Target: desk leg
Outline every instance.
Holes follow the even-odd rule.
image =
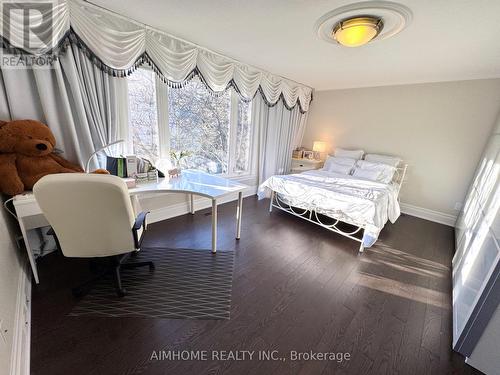
[[[27,232],[22,218],[21,217],[18,221],[24,241],[24,242],[28,257],[31,268],[34,278],[36,284],[39,284],[39,277],[38,275],[36,262],[29,242]]]
[[[216,199],[212,199],[212,253],[216,254],[217,246],[217,203]]]
[[[236,235],[236,239],[239,240],[241,235],[241,227],[242,211],[242,207],[243,199],[242,192],[239,192],[238,195],[238,201],[236,217],[237,221]]]
[[[193,194],[190,194],[190,213],[194,215],[195,214],[194,203],[194,198]]]

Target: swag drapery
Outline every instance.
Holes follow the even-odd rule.
[[[56,2],[52,11],[52,20],[51,47],[41,52],[47,56],[57,54],[58,58],[51,66],[34,66],[23,69],[3,67],[0,73],[0,115],[2,119],[34,118],[48,123],[58,139],[58,147],[65,152],[64,156],[83,165],[90,154],[105,144],[125,137],[128,124],[127,82],[124,78],[137,67],[146,62],[150,64],[160,80],[169,87],[181,87],[196,74],[214,95],[231,87],[245,100],[253,100],[252,121],[258,144],[258,177],[259,182],[273,174],[286,173],[289,167],[292,148],[300,144],[312,95],[311,88],[240,63],[169,35],[80,1],[70,0]],[[27,56],[31,53],[41,53],[40,48],[32,51],[16,47],[24,34],[22,30],[23,20],[14,16],[6,20],[12,39],[18,41],[15,45],[4,35],[2,39],[3,51]]]
[[[268,106],[272,106],[281,100],[288,109],[299,106],[302,112],[307,112],[312,96],[312,88],[239,62],[196,45],[174,37],[166,33],[115,14],[80,0],[59,0],[51,7],[37,9],[41,15],[31,11],[32,17],[38,17],[37,35],[43,36],[44,43],[37,43],[31,34],[25,32],[23,14],[13,12],[11,17],[5,17],[3,30],[9,30],[9,35],[2,35],[2,46],[11,52],[38,53],[54,54],[72,44],[82,50],[101,69],[115,76],[123,76],[129,74],[139,65],[148,62],[165,83],[172,87],[181,87],[196,73],[213,93],[222,92],[232,85],[244,100],[252,100],[259,91]],[[24,46],[33,46],[31,50]]]

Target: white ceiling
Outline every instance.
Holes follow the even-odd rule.
[[[311,86],[318,90],[488,78],[500,77],[500,0],[396,0],[412,9],[413,21],[402,33],[389,39],[357,48],[347,48],[327,43],[319,39],[313,30],[314,24],[319,17],[336,8],[357,1],[334,0],[114,0],[91,0],[91,2],[233,58]]]

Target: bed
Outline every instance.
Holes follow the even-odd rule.
[[[258,195],[260,199],[270,195],[271,200],[269,208],[270,213],[274,207],[352,239],[360,243],[359,251],[363,252],[365,247],[371,247],[377,240],[380,232],[388,221],[394,223],[400,215],[398,196],[405,177],[407,165],[400,162],[395,169],[394,177],[387,183],[373,181],[348,174],[342,174],[326,170],[312,170],[297,174],[272,176],[259,186]]]

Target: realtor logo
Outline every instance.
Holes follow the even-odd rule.
[[[1,50],[1,64],[2,68],[17,68],[35,65],[50,67],[55,58],[46,54],[52,50],[54,41],[53,36],[53,25],[54,9],[57,2],[51,1],[41,1],[37,2],[29,1],[0,1],[2,21],[2,35],[4,39],[12,48],[9,50]],[[21,51],[22,55],[12,52]]]

